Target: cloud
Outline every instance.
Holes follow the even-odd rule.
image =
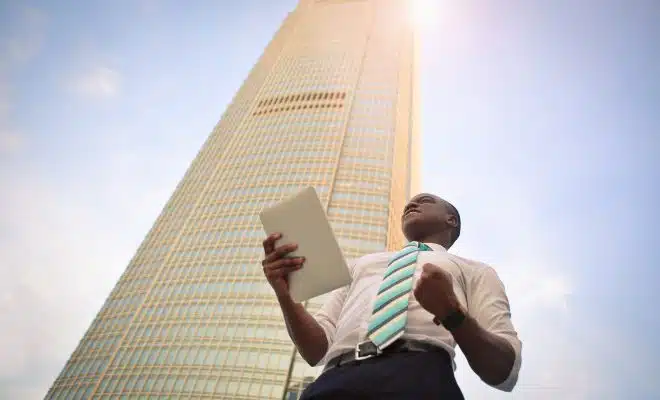
[[[118,94],[121,82],[121,74],[116,70],[103,66],[97,66],[87,71],[74,79],[73,84],[73,89],[81,95],[93,98],[105,98],[112,97]]]
[[[573,290],[573,284],[568,276],[562,271],[557,271],[537,270],[527,273],[522,271],[510,282],[511,290],[516,295],[516,300],[520,303],[517,308],[522,312],[531,312],[540,308],[547,309],[554,311],[568,311],[568,303]]]
[[[46,14],[41,10],[33,7],[26,7],[19,10],[15,10],[15,23],[8,36],[1,39],[0,44],[0,51],[2,55],[0,59],[0,67],[9,68],[20,66],[30,61],[38,55],[43,46],[48,18]]]
[[[15,132],[9,131],[0,131],[0,156],[6,155],[13,154],[19,151],[23,148],[24,142],[24,137]]]
[[[506,288],[511,305],[513,321],[523,343],[523,362],[518,384],[513,393],[504,393],[490,388],[476,377],[462,355],[457,358],[457,378],[467,398],[552,400],[556,398],[569,399],[606,398],[615,381],[605,369],[600,347],[585,339],[599,335],[603,327],[575,308],[571,298],[582,286],[573,272],[578,270],[579,266],[572,265],[570,255],[557,251],[560,247],[552,232],[539,229],[541,216],[533,199],[533,190],[521,178],[487,162],[475,163],[473,159],[487,159],[488,153],[480,154],[480,149],[473,145],[471,158],[466,160],[459,154],[448,153],[438,158],[425,157],[425,176],[434,178],[425,180],[423,190],[446,196],[460,209],[463,219],[463,234],[452,250],[459,255],[485,262],[496,269]],[[442,139],[443,143],[436,143],[436,139],[426,136],[425,148],[460,147],[470,140],[483,140],[474,136],[465,138],[457,136]],[[617,355],[623,357],[623,351],[614,350]],[[610,336],[615,337],[618,333],[612,332]]]
[[[7,79],[2,79],[2,75],[0,73],[0,121],[8,116],[11,108],[9,84]]]
[[[14,23],[6,36],[0,38],[0,157],[15,153],[21,149],[23,144],[22,137],[13,123],[11,113],[13,107],[12,80],[24,66],[37,57],[43,46],[48,19],[45,13],[39,9],[30,7],[26,7],[18,9],[10,9],[10,14]]]
[[[466,161],[450,153],[437,160],[428,156],[426,178],[423,190],[443,195],[452,200],[462,213],[464,225],[462,236],[452,250],[462,256],[486,262],[494,267],[505,285],[512,309],[512,317],[523,343],[523,362],[518,384],[513,393],[502,393],[488,387],[475,376],[463,356],[458,357],[457,377],[467,398],[483,399],[535,399],[539,400],[564,399],[619,399],[620,376],[636,377],[637,383],[631,385],[640,388],[653,370],[645,360],[642,344],[632,343],[623,330],[592,312],[594,305],[585,306],[584,298],[588,296],[594,282],[585,280],[580,259],[561,244],[567,238],[554,232],[534,198],[534,188],[514,174],[503,174],[504,169],[489,163],[476,163],[471,160],[487,157],[473,150],[472,158]],[[428,138],[429,148],[441,148]]]
[[[158,11],[160,7],[160,0],[139,0],[138,3],[138,9],[143,13],[146,15],[150,15]]]
[[[3,328],[0,343],[0,399],[41,399],[53,382],[122,272],[174,187],[183,167],[192,156],[192,150],[172,156],[178,143],[170,143],[170,147],[136,146],[145,149],[138,155],[120,145],[109,145],[94,155],[92,164],[80,154],[61,154],[60,163],[66,159],[75,164],[84,162],[85,168],[69,167],[64,175],[45,174],[42,167],[26,168],[19,174],[0,168],[0,187],[6,189],[0,199],[0,324]],[[169,160],[164,164],[151,166],[144,159]]]
[[[0,284],[0,292],[4,294],[0,300],[0,326],[4,326],[0,347],[0,374],[4,389],[19,387],[26,376],[33,373],[32,368],[39,359],[46,361],[52,357],[52,347],[62,340],[59,330],[72,334],[71,323],[59,307],[74,306],[68,301],[77,294],[79,288],[73,287],[59,293],[60,301],[52,302],[55,287],[48,284],[60,282],[68,273],[64,267],[69,261],[63,252],[75,244],[63,228],[66,222],[59,219],[68,207],[59,200],[52,190],[36,184],[30,174],[22,174],[20,178],[2,177],[2,188],[10,188],[0,202],[3,210],[0,214],[0,233],[4,237],[0,244],[0,257],[3,261],[3,278]],[[44,385],[44,377],[33,376],[33,385]],[[82,223],[74,215],[70,215],[72,223]],[[62,261],[54,263],[48,261],[65,256]],[[54,315],[65,316],[61,321],[53,319]],[[60,329],[43,329],[45,326],[56,326]],[[36,246],[29,243],[41,243]],[[58,231],[63,234],[53,234]]]
[[[7,171],[0,179],[1,186],[8,189],[0,200],[0,255],[3,280],[0,278],[0,324],[3,328],[0,345],[0,398],[38,399],[43,396],[86,329],[126,263],[134,243],[117,238],[113,230],[99,227],[112,225],[110,218],[89,199],[93,192],[105,192],[103,185],[82,187],[50,184],[36,174],[25,171],[19,176],[13,177]]]

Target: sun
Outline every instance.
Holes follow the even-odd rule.
[[[411,14],[412,22],[418,29],[425,30],[433,27],[438,20],[437,7],[440,0],[411,0]]]

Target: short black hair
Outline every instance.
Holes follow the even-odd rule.
[[[461,219],[460,214],[457,209],[454,205],[447,201],[445,201],[450,213],[456,216],[457,221],[457,225],[456,226],[452,231],[451,238],[450,236],[451,241],[450,246],[454,244],[456,242],[460,235],[461,231]]]

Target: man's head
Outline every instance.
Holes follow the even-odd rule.
[[[413,197],[403,210],[402,221],[403,232],[407,239],[411,241],[431,242],[439,244],[448,249],[458,238],[460,234],[461,224],[459,212],[452,204],[437,196],[431,194],[423,193]]]

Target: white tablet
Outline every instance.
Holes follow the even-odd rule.
[[[296,242],[298,249],[290,256],[303,256],[306,260],[302,269],[292,272],[289,276],[289,284],[290,292],[294,301],[301,302],[326,293],[351,283],[351,277],[347,264],[324,211],[316,190],[312,187],[308,187],[292,197],[281,202],[270,208],[264,210],[259,214],[262,224],[267,235],[280,232],[283,237],[278,241],[277,246]]]

